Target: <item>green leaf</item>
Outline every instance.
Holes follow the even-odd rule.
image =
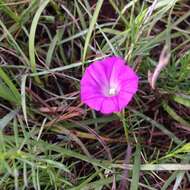
[[[29,42],[29,53],[31,68],[32,72],[35,73],[36,71],[36,67],[35,50],[35,39],[36,31],[38,23],[38,22],[43,11],[48,4],[50,0],[44,0],[46,1],[42,1],[42,3],[36,13],[32,21],[31,28],[30,27]],[[41,82],[39,78],[40,77],[35,77],[35,78],[38,83],[42,83]]]
[[[0,128],[1,130],[5,128],[8,124],[15,116],[17,112],[17,110],[13,110],[15,111],[12,111],[6,115],[1,119],[0,120]]]
[[[9,101],[10,102],[17,103],[17,101],[14,94],[12,92],[3,82],[1,83],[0,81],[0,97],[4,99],[5,100]]]
[[[0,13],[1,11],[5,13],[16,22],[18,23],[19,21],[19,16],[12,11],[6,4],[7,4],[7,1],[4,2],[4,0],[0,0]]]
[[[20,94],[16,87],[11,80],[8,75],[4,72],[2,68],[0,68],[0,77],[9,88],[13,95],[14,95],[15,99],[15,101],[18,103],[16,104],[20,104],[21,100]],[[1,90],[6,88],[5,86],[1,85],[1,89],[0,87]],[[4,95],[2,91],[1,93],[3,97],[5,94]],[[11,95],[9,95],[9,98],[13,96]],[[8,90],[7,91],[8,93]]]
[[[180,95],[176,95],[173,97],[174,101],[176,101],[178,103],[190,108],[190,96]]]
[[[140,173],[140,161],[141,163],[140,158],[140,153],[141,153],[140,149],[140,145],[138,144],[137,143],[135,155],[135,159],[133,167],[132,181],[131,182],[130,190],[138,190],[138,186]]]
[[[87,50],[90,42],[90,37],[91,39],[92,32],[97,21],[98,16],[101,8],[104,1],[105,0],[98,0],[94,13],[90,22],[90,24],[88,32],[86,37],[85,42],[83,53],[82,61],[84,62],[86,57]]]
[[[164,109],[173,119],[177,121],[181,124],[187,127],[190,127],[190,123],[189,123],[180,116],[168,105],[164,102],[163,103],[163,107]]]

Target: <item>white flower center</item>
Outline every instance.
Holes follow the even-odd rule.
[[[103,85],[102,91],[104,96],[108,97],[117,96],[120,90],[120,85],[119,84],[115,82],[115,83],[108,84],[104,86]]]
[[[117,93],[117,89],[113,87],[112,86],[109,90],[109,95],[112,96],[116,95]]]

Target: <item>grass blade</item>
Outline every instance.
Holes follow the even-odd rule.
[[[15,111],[12,111],[6,115],[1,119],[0,120],[0,128],[1,130],[5,128],[9,123],[16,115],[17,114],[17,110],[13,110]]]
[[[139,185],[138,187],[140,172],[140,153],[141,153],[140,149],[140,145],[138,144],[137,143],[135,155],[135,159],[133,169],[133,171],[131,185],[130,190],[138,190],[138,189]]]
[[[190,96],[186,96],[188,97],[181,95],[177,95],[173,97],[174,101],[176,101],[176,102],[185,106],[189,108],[190,108]]]
[[[36,72],[36,67],[35,50],[35,39],[36,31],[38,23],[38,22],[43,11],[48,4],[50,0],[46,0],[44,1],[43,1],[36,13],[33,19],[30,30],[29,39],[29,53],[31,68],[32,72]],[[36,78],[35,76],[36,82],[41,83],[39,79],[40,78],[36,76]]]
[[[164,110],[175,120],[179,122],[181,124],[187,127],[190,127],[190,123],[189,123],[180,116],[168,105],[164,102],[163,105]]]
[[[3,99],[13,103],[18,103],[16,99],[15,100],[15,96],[9,88],[1,81],[0,82],[0,97],[3,98]]]
[[[96,25],[97,19],[101,8],[104,1],[105,0],[98,0],[96,7],[96,8],[93,15],[91,20],[90,23],[89,29],[86,37],[84,47],[82,61],[84,62],[86,57],[87,51],[90,41],[90,40],[94,26]]]
[[[21,101],[22,109],[25,121],[28,127],[27,115],[26,106],[26,95],[25,91],[26,93],[25,88],[26,83],[27,75],[24,75],[21,80]]]
[[[147,116],[133,109],[129,109],[133,112],[136,113],[136,114],[152,124],[154,126],[159,129],[165,134],[169,136],[176,144],[180,144],[183,142],[178,138],[170,131],[165,127],[162,125],[158,123],[154,120]]]
[[[16,100],[19,105],[21,100],[20,99],[20,94],[16,87],[5,72],[4,71],[1,67],[0,70],[0,79],[1,77],[4,82],[9,88],[11,90],[12,94],[14,94]]]

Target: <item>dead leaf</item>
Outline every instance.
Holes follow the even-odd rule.
[[[155,69],[153,73],[152,74],[149,70],[148,73],[148,82],[149,82],[152,89],[155,89],[156,87],[156,82],[158,78],[160,73],[169,62],[170,58],[170,52],[169,54],[168,49],[166,45],[165,45],[160,55],[159,62]]]

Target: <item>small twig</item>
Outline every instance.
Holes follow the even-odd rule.
[[[50,110],[51,110],[51,106],[48,105],[43,99],[30,89],[31,88],[26,87],[26,92],[28,92],[28,94],[32,95],[32,98],[34,98],[43,105],[45,106]]]

